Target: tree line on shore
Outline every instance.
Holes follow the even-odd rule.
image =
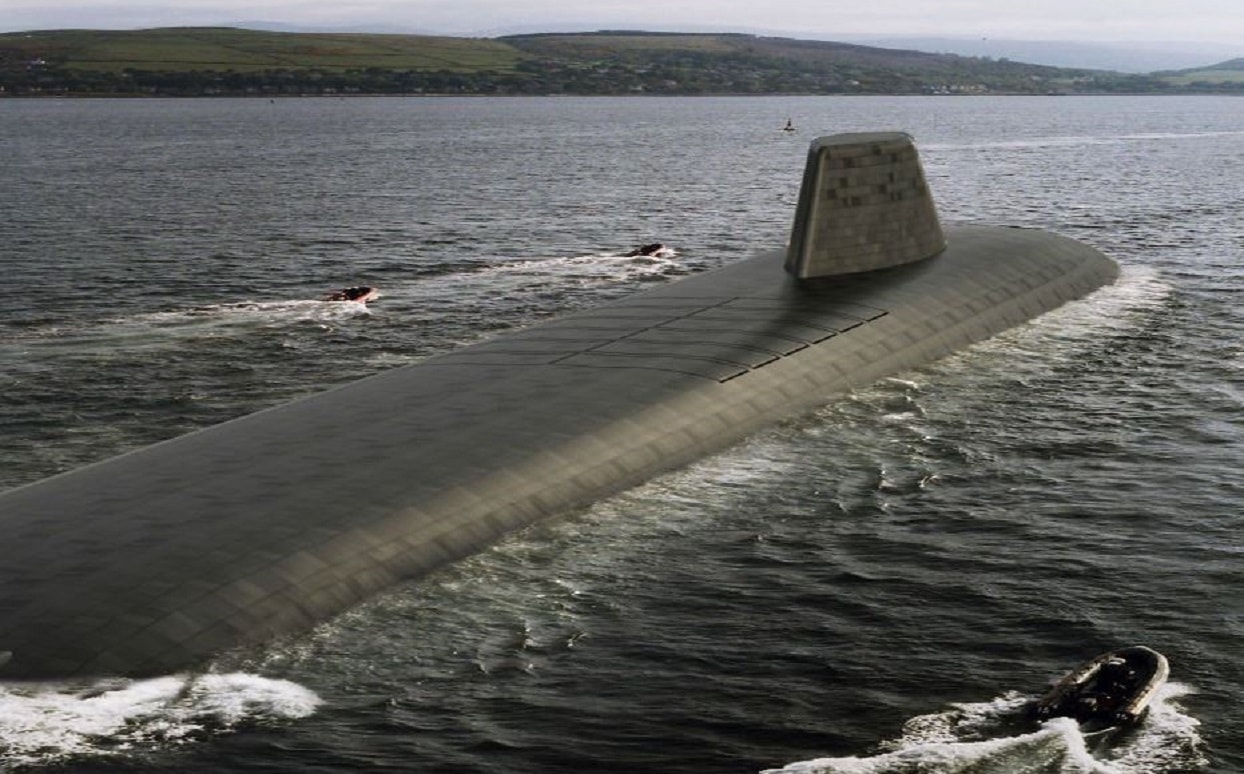
[[[871,71],[848,68],[818,72],[793,69],[716,66],[704,69],[682,63],[656,63],[642,67],[614,64],[580,68],[521,63],[516,72],[473,72],[396,70],[364,68],[341,71],[315,68],[275,69],[249,72],[204,70],[141,70],[101,71],[44,66],[0,71],[0,93],[11,96],[60,95],[101,96],[192,96],[406,94],[451,95],[627,95],[650,94],[679,95],[742,94],[989,94],[1162,93],[1175,91],[1162,81],[1144,76],[1102,76],[1063,81],[1026,78],[973,77],[967,73],[951,80],[893,71]],[[1193,85],[1179,89],[1180,93],[1200,91],[1242,91],[1209,84],[1202,90]]]

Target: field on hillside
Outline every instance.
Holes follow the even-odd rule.
[[[1232,70],[1207,69],[1183,72],[1178,74],[1163,76],[1163,80],[1175,86],[1187,86],[1197,83],[1221,83],[1244,84],[1244,71]]]
[[[377,68],[392,70],[475,72],[481,71],[508,72],[525,56],[512,47],[495,40],[411,35],[284,33],[224,28],[170,28],[138,31],[49,31],[0,35],[0,58],[12,61],[55,60],[72,69],[119,72],[128,69],[151,71],[183,71],[204,70],[248,72],[282,69],[315,68],[325,70]]]

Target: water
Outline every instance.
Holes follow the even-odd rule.
[[[787,236],[808,140],[819,133],[900,128],[916,135],[943,219],[1046,227],[1101,247],[1125,267],[1119,284],[943,362],[872,386],[580,513],[537,526],[432,577],[412,582],[301,637],[223,656],[201,672],[152,680],[0,685],[0,768],[87,771],[737,772],[1172,772],[1244,770],[1240,505],[1244,498],[1244,321],[1241,229],[1244,101],[1208,98],[361,99],[0,101],[0,257],[9,290],[0,320],[0,488],[28,481],[780,245]],[[1063,672],[1096,652],[1140,642],[1168,655],[1173,679],[1140,730],[1097,758],[1077,729],[1059,720],[1035,730],[1015,723],[1015,709]],[[369,307],[318,301],[327,290],[354,283],[380,286],[384,297]],[[624,258],[629,247],[658,240],[678,249],[672,260]],[[801,132],[779,132],[788,115]]]

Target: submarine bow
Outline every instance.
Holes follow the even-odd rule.
[[[45,678],[95,674],[151,675],[187,668],[229,648],[307,629],[404,579],[414,578],[484,548],[512,530],[591,502],[718,450],[775,420],[819,405],[832,396],[964,348],[1113,281],[1118,266],[1089,246],[1050,233],[1002,227],[940,225],[910,137],[896,132],[821,137],[810,150],[789,247],[193,433],[0,494],[0,678]]]

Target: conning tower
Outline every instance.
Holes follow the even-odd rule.
[[[800,279],[856,273],[892,267],[928,258],[945,250],[946,242],[912,137],[900,132],[838,134],[813,140],[809,151],[785,265],[787,272]]]

